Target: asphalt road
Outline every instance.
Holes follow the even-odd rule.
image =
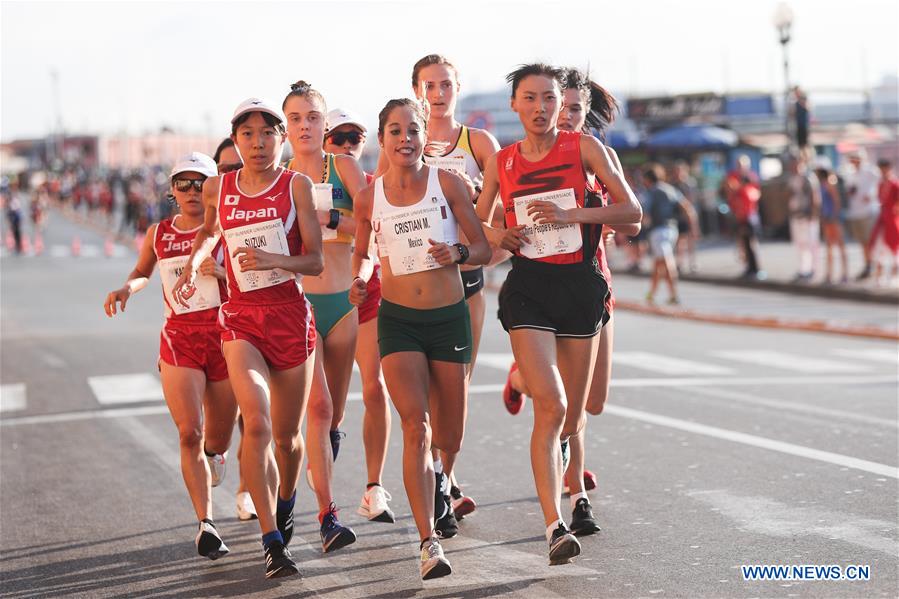
[[[362,405],[354,379],[344,427],[347,433],[334,474],[341,519],[355,528],[359,542],[334,554],[321,555],[313,496],[300,482],[293,549],[303,577],[265,581],[257,524],[239,522],[235,516],[236,458],[224,484],[214,491],[216,522],[233,553],[214,563],[196,556],[193,540],[197,526],[179,472],[177,434],[160,397],[155,366],[162,311],[158,281],[132,299],[125,314],[109,321],[100,308],[107,291],[121,284],[134,256],[118,246],[110,259],[103,256],[104,238],[54,216],[46,235],[44,257],[2,257],[0,383],[0,596],[7,597],[489,597],[895,597],[899,592],[897,350],[895,342],[703,324],[617,312],[613,388],[606,413],[588,422],[587,465],[599,474],[599,488],[590,495],[603,532],[583,540],[583,555],[571,565],[550,568],[527,452],[532,415],[529,404],[516,418],[505,413],[499,394],[511,356],[507,337],[493,317],[495,297],[491,295],[482,354],[474,377],[466,439],[456,473],[480,509],[461,523],[459,536],[443,543],[455,574],[423,584],[417,570],[417,538],[400,478],[401,437],[394,425],[384,482],[393,495],[397,524],[369,523],[354,513],[365,484],[361,442]],[[869,565],[869,581],[745,581],[741,564]],[[736,292],[711,286],[685,285],[684,295],[726,301]],[[76,233],[83,247],[79,259],[65,255]]]

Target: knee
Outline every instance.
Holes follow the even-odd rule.
[[[199,423],[195,423],[185,426],[179,426],[179,443],[182,449],[196,450],[200,445],[203,439],[203,435],[201,427]]]
[[[543,422],[560,427],[564,422],[566,414],[566,402],[564,396],[555,390],[533,394],[535,417]]]
[[[329,429],[334,414],[334,410],[329,397],[321,395],[315,396],[314,394],[309,403],[308,410],[308,417],[310,422],[314,421],[319,423],[326,422]]]
[[[579,417],[570,422],[565,422],[562,431],[561,438],[568,438],[574,436],[586,426],[586,415],[582,412]]]
[[[271,423],[270,419],[264,416],[256,416],[248,418],[244,415],[243,422],[243,431],[242,436],[248,443],[263,444],[269,444],[272,438]]]
[[[280,452],[294,453],[301,450],[303,443],[302,436],[299,430],[294,431],[279,431],[273,434],[273,439],[276,447]]]
[[[379,379],[373,381],[367,381],[363,386],[362,393],[365,410],[380,411],[387,409],[387,396],[383,381]]]
[[[403,421],[402,427],[404,438],[404,444],[407,449],[417,448],[423,451],[427,450],[431,444],[431,436],[432,432],[430,426],[426,421],[417,419],[413,421]]]
[[[433,446],[449,454],[456,454],[460,452],[463,438],[463,432],[460,428],[459,430],[445,430],[435,431],[433,437]]]
[[[595,393],[591,393],[588,397],[586,408],[586,411],[590,414],[596,416],[600,415],[604,409],[608,394],[606,389]]]

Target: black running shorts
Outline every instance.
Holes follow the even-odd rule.
[[[464,289],[464,296],[466,300],[473,296],[479,291],[484,288],[485,281],[484,278],[484,270],[482,266],[473,270],[460,270],[462,280]]]

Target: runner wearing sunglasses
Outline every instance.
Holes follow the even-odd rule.
[[[379,115],[378,141],[391,168],[357,196],[357,229],[353,263],[354,280],[350,300],[358,306],[364,300],[371,267],[368,251],[373,230],[382,267],[382,300],[378,320],[378,337],[382,366],[392,401],[401,417],[404,443],[403,464],[404,484],[421,541],[420,573],[424,580],[451,574],[451,568],[442,551],[434,526],[435,477],[431,452],[432,446],[454,454],[460,449],[464,430],[467,388],[466,365],[471,360],[471,328],[458,263],[484,264],[490,259],[490,249],[476,219],[466,187],[458,175],[423,164],[426,119],[419,103],[409,99],[390,100]],[[459,242],[459,225],[470,240],[468,247]]]
[[[642,217],[640,206],[602,145],[594,137],[557,129],[565,73],[544,63],[521,66],[507,76],[512,88],[511,106],[524,127],[526,138],[504,149],[488,162],[477,210],[482,221],[489,222],[498,195],[503,203],[506,229],[497,229],[484,225],[493,245],[514,252],[512,268],[499,294],[499,316],[504,329],[508,331],[515,358],[534,403],[534,427],[531,439],[531,461],[546,528],[550,565],[566,564],[580,552],[580,545],[560,516],[560,494],[569,438],[583,428],[589,378],[596,351],[592,340],[608,316],[604,303],[609,289],[595,256],[602,224],[634,224]],[[585,191],[591,174],[607,187],[615,203],[605,207],[593,207],[585,201]]]
[[[372,521],[392,523],[396,520],[388,504],[392,498],[381,483],[386,459],[391,420],[386,387],[383,379],[377,341],[377,315],[380,304],[380,264],[376,263],[368,283],[365,301],[358,306],[359,325],[356,344],[355,359],[361,376],[364,411],[362,430],[367,472],[367,484],[357,512]],[[328,127],[323,146],[326,153],[350,155],[357,160],[361,159],[367,130],[361,120],[355,114],[340,108],[334,108],[327,115]],[[373,177],[366,173],[366,181],[370,184]]]
[[[458,70],[445,56],[430,54],[416,62],[412,71],[412,86],[417,98],[428,105],[427,143],[423,160],[429,165],[453,171],[463,179],[470,194],[472,202],[476,201],[483,180],[482,167],[500,148],[495,138],[488,131],[468,127],[455,120],[455,113],[460,87]],[[463,494],[454,474],[456,455],[442,452],[434,456],[437,475],[438,492],[446,506],[436,512],[438,518],[437,530],[445,539],[457,534],[457,519],[462,519],[476,509],[475,500]],[[466,301],[470,312],[472,336],[472,359],[466,374],[470,382],[477,355],[486,312],[484,266],[461,264],[460,269]]]
[[[228,253],[227,268],[230,300],[219,309],[222,345],[233,387],[244,421],[244,444],[241,466],[258,515],[266,561],[266,577],[279,577],[299,573],[286,546],[292,538],[295,491],[304,449],[300,428],[312,384],[316,336],[312,311],[296,275],[317,276],[323,269],[321,235],[315,214],[312,182],[305,176],[277,167],[285,136],[284,120],[276,108],[253,97],[240,104],[232,117],[232,137],[244,164],[241,169],[208,179],[204,191],[205,217],[188,264],[171,291],[176,301],[182,304],[200,263],[221,233]]]
[[[215,161],[219,175],[241,168],[243,164],[237,151],[233,141],[230,137],[226,137],[219,144],[213,157]]]
[[[179,213],[150,227],[140,250],[137,262],[123,287],[108,294],[103,308],[110,318],[117,314],[117,306],[123,313],[130,296],[146,286],[157,263],[163,283],[166,320],[161,333],[158,365],[164,395],[169,411],[178,430],[182,473],[185,484],[199,522],[199,530],[195,540],[198,553],[212,560],[226,555],[229,551],[216,529],[213,519],[211,487],[218,483],[208,461],[210,451],[221,456],[229,447],[237,409],[220,343],[220,337],[216,322],[219,305],[225,294],[222,244],[216,244],[212,255],[201,262],[197,279],[184,306],[174,303],[168,294],[185,265],[196,235],[203,223],[202,189],[207,178],[216,175],[215,163],[206,155],[196,152],[180,158],[171,172],[172,193],[179,208]]]

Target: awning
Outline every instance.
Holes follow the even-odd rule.
[[[658,132],[650,136],[646,141],[645,146],[649,148],[666,148],[675,149],[679,148],[698,149],[726,149],[734,147],[738,144],[739,138],[734,131],[710,125],[695,124],[675,126]]]

